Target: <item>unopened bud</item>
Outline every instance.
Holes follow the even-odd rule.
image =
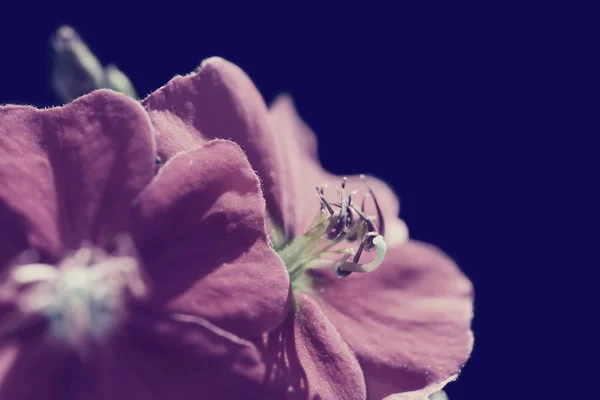
[[[52,81],[53,87],[57,95],[65,101],[70,101],[94,90],[102,86],[104,72],[101,65],[98,60],[81,40],[78,34],[71,28],[67,26],[62,26],[51,41],[52,50],[54,57],[53,64]]]
[[[68,26],[61,26],[51,41],[53,57],[52,85],[56,93],[63,101],[68,102],[94,90],[102,88],[107,88],[121,92],[133,98],[138,98],[131,82],[123,72],[113,65],[103,68],[100,62],[81,39],[74,29]]]
[[[115,65],[111,64],[104,69],[105,87],[121,92],[137,100],[137,94],[130,79],[119,69]]]

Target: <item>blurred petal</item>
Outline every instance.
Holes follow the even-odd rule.
[[[280,149],[285,156],[288,176],[283,182],[285,190],[293,200],[295,208],[286,214],[291,221],[287,221],[294,229],[295,236],[304,234],[312,222],[320,207],[320,203],[315,193],[315,186],[329,186],[325,190],[326,198],[335,200],[337,195],[335,189],[340,186],[342,177],[331,174],[322,168],[318,158],[316,136],[304,122],[298,114],[291,98],[287,95],[280,95],[272,104],[269,111],[270,122]],[[399,212],[399,202],[393,191],[384,182],[372,177],[367,177],[367,182],[371,187],[381,207],[386,222],[396,220]],[[353,198],[354,203],[360,205],[367,188],[357,174],[348,176],[347,193],[353,190],[359,191]],[[370,198],[366,203],[366,210],[371,215],[376,214],[373,202]]]
[[[106,399],[154,399],[158,400],[199,398],[206,399],[233,399],[252,398],[261,399],[269,397],[269,389],[261,383],[266,370],[254,345],[220,329],[199,317],[179,316],[168,317],[137,312],[131,323],[131,328],[111,346],[110,351],[103,353],[100,363],[99,382]]]
[[[20,353],[20,347],[18,344],[9,342],[7,341],[3,341],[0,346],[0,382],[3,382],[5,378],[8,374],[15,363],[15,359],[16,360]],[[3,385],[0,383],[0,389]]]
[[[13,259],[20,253],[29,247],[28,240],[28,233],[31,229],[28,225],[28,221],[19,214],[13,211],[7,204],[0,200],[0,272]],[[2,189],[0,187],[0,194]]]
[[[41,340],[38,335],[31,334],[26,336],[20,336],[19,341],[3,340],[0,350],[0,399],[39,400],[64,400],[90,398],[91,390],[87,385],[90,381],[88,376],[75,354],[66,351],[45,340]]]
[[[277,222],[281,223],[284,206],[284,186],[283,161],[267,119],[267,108],[260,94],[248,76],[236,65],[217,57],[213,57],[204,61],[198,71],[186,76],[177,76],[143,101],[157,130],[157,140],[159,156],[165,160],[179,152],[191,149],[208,140],[218,138],[231,140],[237,143],[244,151],[250,163],[261,179],[270,212]]]
[[[107,90],[100,90],[80,98],[66,106],[42,110],[26,106],[0,106],[0,221],[3,225],[3,236],[7,236],[9,249],[0,250],[0,264],[4,264],[27,246],[37,248],[56,260],[65,250],[77,248],[86,238],[101,245],[124,228],[132,199],[146,186],[153,176],[154,162],[152,127],[146,114],[140,105],[123,95]]]
[[[458,373],[468,358],[474,342],[470,326],[472,315],[472,286],[452,261],[434,247],[413,241],[390,249],[385,261],[376,271],[365,274],[355,274],[341,280],[328,273],[322,273],[314,279],[315,292],[324,300],[320,304],[327,315],[356,354],[364,373],[370,398],[381,398],[394,393],[419,390],[439,383]]]
[[[207,399],[234,398],[267,398],[271,390],[262,384],[265,368],[254,345],[220,329],[200,318],[179,315],[169,316],[153,314],[137,309],[133,315],[127,330],[121,332],[105,345],[101,345],[87,353],[80,356],[66,348],[60,347],[38,335],[19,336],[21,345],[4,340],[0,352],[0,399],[19,399],[28,400],[141,399],[160,400],[193,398],[198,395]]]
[[[366,399],[366,393],[363,375],[355,356],[317,305],[310,297],[300,293],[295,299],[295,312],[290,314],[280,328],[270,334],[264,358],[270,363],[269,373],[270,383],[275,386],[286,388],[288,393],[287,399]]]
[[[269,108],[269,119],[278,140],[282,145],[282,151],[287,153],[292,152],[296,153],[303,158],[315,162],[319,162],[318,153],[318,145],[316,136],[309,126],[305,123],[299,115],[295,107],[293,100],[290,95],[283,94],[276,97]]]
[[[215,140],[198,149],[176,156],[165,165],[151,184],[141,195],[136,209],[137,235],[141,253],[147,264],[148,272],[155,285],[152,301],[173,311],[204,317],[220,327],[244,337],[256,336],[279,325],[289,309],[290,283],[283,263],[268,243],[265,228],[265,206],[257,178],[238,146],[229,141]]]

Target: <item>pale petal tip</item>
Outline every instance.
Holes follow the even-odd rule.
[[[409,239],[409,232],[408,228],[406,224],[403,220],[399,219],[394,220],[389,222],[388,229],[385,236],[385,239],[389,246],[398,246],[406,243]]]
[[[200,68],[203,68],[207,66],[210,66],[215,64],[226,63],[227,61],[221,57],[217,56],[212,56],[203,60],[200,65]]]

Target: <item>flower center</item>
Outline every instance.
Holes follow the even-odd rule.
[[[385,227],[382,213],[373,192],[367,183],[365,177],[361,175],[367,189],[367,193],[364,198],[360,207],[352,202],[352,196],[358,192],[354,191],[346,195],[346,188],[347,178],[343,177],[340,191],[340,202],[330,202],[325,198],[324,189],[317,186],[317,195],[321,204],[320,210],[307,232],[303,235],[296,238],[286,245],[281,246],[278,253],[286,265],[293,286],[297,288],[305,286],[306,282],[306,271],[313,269],[331,268],[338,277],[347,277],[353,272],[370,272],[376,269],[383,262],[387,248],[383,236]],[[365,201],[368,196],[372,198],[377,212],[376,216],[367,215],[365,211]],[[370,252],[377,251],[374,259],[367,263],[359,262],[364,251]],[[336,246],[343,242],[351,243],[351,247]]]
[[[102,342],[127,318],[127,303],[132,300],[141,299],[147,295],[147,287],[142,278],[137,260],[133,256],[123,255],[111,255],[96,247],[84,247],[65,258],[57,265],[37,263],[22,264],[13,268],[7,278],[0,285],[0,301],[7,301],[14,304],[21,319],[36,315],[45,317],[49,324],[48,332],[51,337],[66,343],[77,350],[85,350],[91,342]]]

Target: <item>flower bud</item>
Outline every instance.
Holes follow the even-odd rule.
[[[119,69],[113,64],[110,64],[104,69],[105,87],[121,92],[137,100],[137,94],[130,79]]]
[[[61,26],[51,40],[51,46],[53,59],[52,84],[54,91],[63,101],[68,102],[92,91],[101,88],[108,88],[120,92],[137,99],[137,95],[130,81],[125,74],[113,65],[103,68],[100,62],[81,39],[74,29],[68,26]]]

